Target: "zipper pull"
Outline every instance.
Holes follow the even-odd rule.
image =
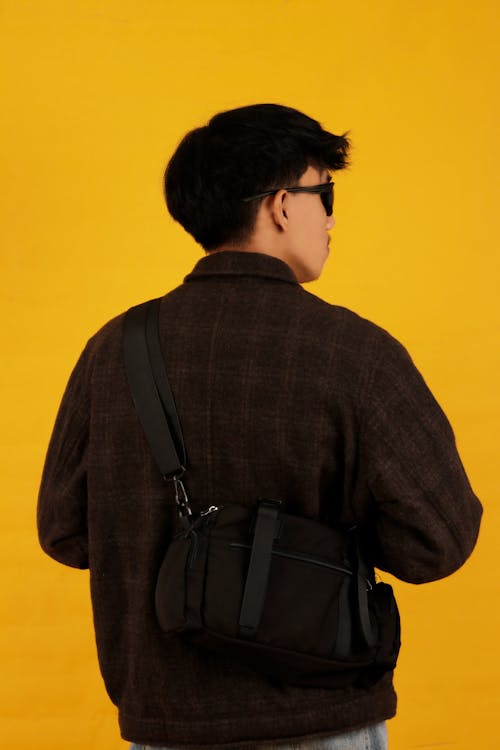
[[[201,517],[206,516],[220,509],[219,508],[218,506],[211,505],[209,508],[204,511],[200,512],[200,515]]]
[[[221,509],[224,506],[211,506],[204,511],[201,511],[198,517],[188,525],[187,530],[183,533],[185,539],[204,522],[207,523],[206,518],[209,515]]]

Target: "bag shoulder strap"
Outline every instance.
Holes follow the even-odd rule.
[[[186,457],[181,427],[167,375],[161,350],[159,332],[159,311],[161,298],[156,298],[130,308],[125,315],[123,337],[123,349],[126,373],[134,404],[154,457],[163,477],[167,478],[185,471]]]

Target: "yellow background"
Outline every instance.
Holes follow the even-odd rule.
[[[0,62],[2,74],[2,343],[1,588],[0,721],[2,746],[15,750],[112,750],[127,747],[119,736],[115,709],[107,698],[96,662],[87,573],[60,566],[39,550],[35,525],[36,496],[47,443],[67,378],[88,337],[110,318],[138,302],[166,292],[181,282],[204,251],[168,217],[162,194],[162,170],[181,137],[220,110],[257,102],[275,102],[299,108],[336,133],[351,130],[353,168],[336,175],[336,221],[330,254],[321,279],[304,287],[333,303],[345,305],[387,329],[405,345],[453,425],[459,451],[473,488],[486,507],[479,542],[467,565],[448,579],[417,587],[382,576],[396,587],[403,623],[403,643],[396,675],[399,714],[388,724],[391,750],[438,747],[460,750],[500,747],[499,642],[498,468],[499,370],[498,336],[499,152],[498,3],[442,1],[222,0],[180,2],[165,0],[4,0],[0,4]]]

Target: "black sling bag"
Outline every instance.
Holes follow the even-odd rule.
[[[237,503],[206,507],[194,515],[182,478],[186,471],[186,456],[182,432],[160,347],[158,315],[160,298],[130,308],[125,315],[123,347],[126,372],[133,401],[161,474],[166,481],[172,481],[182,530],[174,536],[167,548],[155,585],[155,611],[160,626],[167,636],[180,635],[201,647],[224,652],[280,682],[325,687],[338,687],[350,684],[369,685],[395,666],[400,646],[400,618],[391,585],[375,581],[374,572],[364,562],[356,527],[346,531],[285,512],[283,500],[260,497],[251,508]]]

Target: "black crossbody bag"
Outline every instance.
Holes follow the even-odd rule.
[[[285,512],[285,503],[279,499],[259,497],[252,508],[235,503],[206,507],[194,515],[182,478],[186,471],[186,456],[181,427],[160,348],[158,315],[160,298],[130,308],[125,315],[123,347],[125,366],[133,401],[157,464],[165,481],[172,481],[182,529],[169,543],[155,583],[155,609],[159,625],[167,636],[180,635],[200,647],[228,654],[279,682],[322,687],[339,687],[351,684],[367,686],[395,667],[400,647],[400,617],[391,585],[375,581],[374,571],[364,561],[356,527],[346,531]]]

